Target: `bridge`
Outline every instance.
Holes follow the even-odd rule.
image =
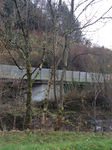
[[[88,72],[73,71],[69,71],[67,70],[65,74],[64,81],[66,83],[75,82],[79,82],[79,83],[83,82],[88,83],[96,82],[103,83],[105,81],[109,81],[110,79],[110,75],[108,74],[104,74]],[[45,92],[47,87],[47,83],[49,79],[50,75],[50,69],[42,69],[39,74],[34,83],[32,89],[32,99],[37,101],[41,101],[45,96]],[[21,70],[16,66],[10,65],[2,65],[1,63],[0,68],[0,79],[4,80],[8,80],[7,79],[11,81],[12,80],[18,80],[22,79],[25,74],[26,74],[26,70],[25,69]],[[59,82],[61,78],[62,70],[57,70],[56,73],[57,91],[58,92],[59,92]],[[53,86],[50,91],[50,96],[48,97],[52,98],[53,96]],[[31,70],[32,71],[36,68],[32,67]],[[25,79],[27,79],[26,75],[24,78]],[[35,74],[35,72],[32,77],[33,78]],[[56,93],[58,94],[60,93]]]

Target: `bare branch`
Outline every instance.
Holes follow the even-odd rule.
[[[86,2],[89,0],[85,0],[85,1],[79,3],[75,8],[74,12],[76,12],[76,10]]]
[[[112,6],[104,13],[97,19],[93,22],[89,24],[85,24],[82,28],[81,26],[81,29],[86,28],[89,26],[90,26],[96,23],[100,20],[104,18],[103,17],[112,9]]]
[[[40,63],[39,67],[36,67],[31,74],[35,74],[34,73],[38,68],[38,70],[35,75],[33,79],[32,78],[32,83],[33,83],[39,74],[42,68],[45,58],[45,49],[46,51],[45,46],[44,44],[43,49],[43,54],[41,59],[41,63]]]
[[[51,0],[47,0],[49,5],[50,11],[52,18],[52,22],[54,25],[54,21],[55,15],[52,7]]]
[[[79,14],[76,19],[77,21],[78,19],[87,8],[96,0],[93,0],[87,4]]]
[[[25,43],[27,50],[26,52],[25,50],[26,55],[28,55],[28,52],[27,51],[32,48],[30,47],[28,37],[29,39],[28,34],[28,29],[27,24],[25,28],[22,21],[22,19],[21,14],[16,0],[12,0],[14,1],[17,12],[19,19],[21,27],[21,28],[23,35]],[[26,30],[25,31],[25,29],[26,29]]]

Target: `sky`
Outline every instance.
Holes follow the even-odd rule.
[[[93,28],[93,32],[88,33],[90,32],[88,32],[87,36],[95,46],[96,45],[102,46],[108,48],[112,50],[112,21],[108,21],[106,24],[102,25],[102,27],[97,29],[97,28],[95,25]],[[94,33],[94,29],[96,28],[96,30]]]
[[[103,47],[101,46],[108,48],[112,50],[112,19],[104,19],[87,28],[83,29],[83,34],[89,39],[90,39],[93,44],[97,46],[97,45]],[[95,4],[93,3],[81,14],[79,18],[78,18],[82,25],[83,26],[89,20],[90,23],[94,22],[96,20],[109,9],[112,5],[112,0],[95,0],[96,3]],[[92,0],[86,0],[87,1],[84,4],[79,7],[78,7],[77,11],[74,12],[75,16],[78,16],[80,13]],[[107,17],[112,17],[112,9],[110,9],[110,11],[104,16]],[[86,1],[84,0],[75,0],[75,7],[80,3],[84,1]],[[63,0],[69,5],[70,5],[70,0]]]

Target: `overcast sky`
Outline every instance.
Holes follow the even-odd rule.
[[[103,46],[111,49],[112,51],[112,20],[101,20],[101,21],[97,23],[92,26],[90,26],[90,27],[83,30],[85,35],[86,35],[86,37],[90,39],[92,42],[93,43],[97,45]],[[112,5],[112,0],[96,0],[97,2],[96,4],[92,5],[91,4],[89,8],[88,6],[88,9],[79,17],[79,21],[83,24],[82,25],[86,23],[90,18],[92,23],[94,21],[98,18],[109,9]],[[86,3],[80,7],[79,8],[75,13],[76,16],[78,16],[78,15],[82,10],[91,0],[87,0],[87,3]],[[111,17],[112,17],[112,8],[106,15],[106,16]],[[79,3],[84,1],[86,0],[75,0],[75,6]],[[65,0],[68,4],[68,5],[70,4],[70,0]]]
[[[95,33],[94,31],[89,33],[88,31],[87,36],[90,40],[91,38],[92,43],[102,46],[103,46],[112,50],[112,21],[108,21],[107,23],[101,26],[101,28],[98,28],[96,24],[96,26],[95,25],[92,27],[93,31],[96,27],[96,29]]]

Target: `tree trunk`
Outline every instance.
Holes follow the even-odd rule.
[[[65,44],[63,52],[63,68],[61,76],[60,85],[60,101],[59,99],[57,106],[58,104],[58,112],[56,125],[55,130],[59,130],[61,128],[62,122],[62,117],[63,119],[62,115],[64,107],[63,108],[64,96],[64,79],[66,71],[68,56],[68,49],[69,45],[68,40],[68,35],[65,35]]]
[[[47,109],[47,105],[48,99],[46,97],[44,101],[44,106],[42,114],[41,127],[41,129],[45,129],[46,117]]]
[[[26,108],[26,113],[25,122],[25,126],[26,130],[28,127],[30,129],[31,128],[32,116],[32,108],[31,104],[32,98],[32,77],[31,70],[31,66],[30,62],[27,62],[26,65],[27,80],[27,93]]]
[[[47,108],[49,96],[49,94],[52,82],[53,74],[53,68],[51,68],[50,77],[48,83],[47,90],[46,88],[46,93],[44,101],[44,106],[42,115],[41,128],[44,129],[45,129],[45,125],[46,119]]]
[[[60,98],[57,105],[58,106],[58,110],[57,119],[55,130],[56,131],[60,129],[62,124],[62,115],[63,111],[64,107],[63,109],[64,95],[64,78],[66,70],[65,67],[62,72],[60,84]]]
[[[64,87],[64,79],[66,71],[68,59],[68,55],[69,47],[71,32],[69,36],[69,34],[65,34],[65,38],[64,36],[65,39],[65,43],[63,53],[63,69],[61,77],[60,88],[60,99],[58,103],[58,113],[56,125],[55,130],[59,130],[62,124],[62,117],[63,119],[62,115],[64,107],[63,108],[64,96],[64,91],[63,93]],[[73,24],[72,25],[73,21],[73,18],[74,14],[73,16],[74,8],[74,0],[71,0],[71,14],[70,19],[71,23],[70,28],[68,25],[68,30],[71,31]]]
[[[57,101],[56,90],[56,55],[57,43],[57,39],[58,31],[56,30],[56,26],[54,25],[55,28],[53,34],[53,71],[54,71],[53,75],[54,77],[53,81],[54,89],[53,87],[54,91],[54,100]]]
[[[17,129],[16,128],[16,115],[14,115],[13,127],[13,130]]]

